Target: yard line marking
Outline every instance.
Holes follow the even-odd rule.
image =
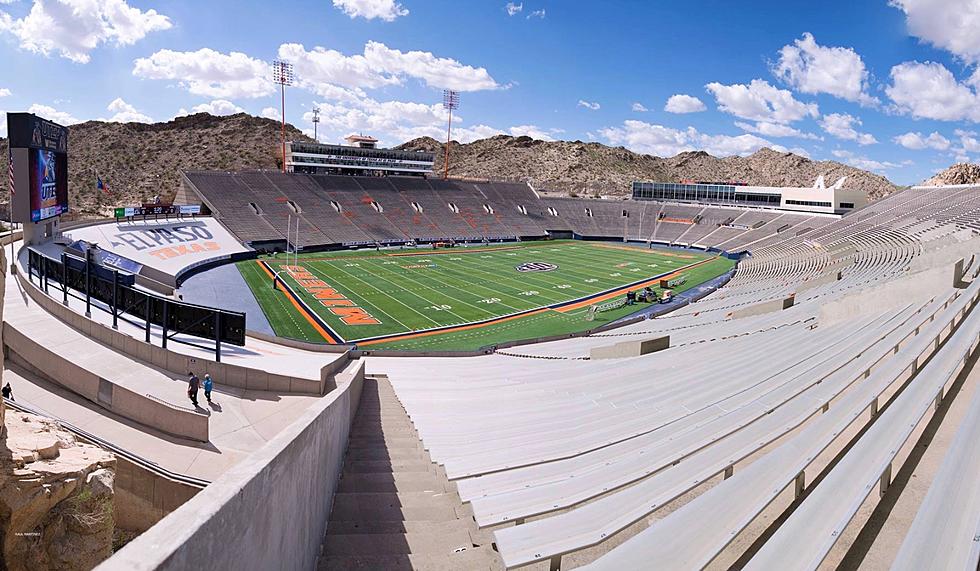
[[[412,329],[386,311],[374,304],[369,302],[362,294],[356,292],[344,284],[343,288],[349,290],[350,294],[355,295],[363,302],[367,302],[362,305],[371,307],[373,309],[377,309],[379,313],[386,315],[404,328],[409,331]],[[340,268],[336,268],[340,271],[355,279],[364,283],[369,287],[383,294],[383,292],[371,284],[351,274]],[[309,268],[314,275],[318,274],[324,278],[331,279],[329,275],[321,270],[318,269],[316,265]],[[407,305],[408,309],[413,309],[408,306]],[[422,313],[422,317],[425,317]],[[331,264],[332,267],[335,267]]]
[[[406,279],[415,283],[422,287],[441,294],[462,304],[492,316],[496,316],[498,314],[481,307],[473,305],[461,299],[455,297],[446,292],[437,290],[436,288],[429,286],[410,277],[408,273],[390,272],[395,276]],[[424,278],[435,281],[450,289],[460,289],[440,280],[433,276],[429,275]],[[469,320],[449,310],[448,313],[458,318],[462,322],[468,322]],[[438,303],[430,302],[430,305],[439,305]],[[516,311],[519,309],[508,306],[511,309]],[[368,270],[371,274],[375,273]]]

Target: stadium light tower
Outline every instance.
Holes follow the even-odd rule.
[[[293,79],[293,64],[280,60],[273,61],[273,82],[281,86],[281,103],[282,107],[281,111],[282,119],[281,139],[282,149],[282,172],[286,173],[286,152],[285,129],[285,104],[284,99],[285,87],[292,85]]]
[[[453,110],[458,109],[459,103],[459,93],[454,90],[445,89],[443,95],[443,105],[449,112],[446,149],[445,149],[444,172],[444,179],[448,179],[451,138],[451,134],[452,114]]]
[[[318,124],[320,121],[320,110],[318,107],[314,107],[312,111],[313,116],[312,117],[312,121],[314,125],[314,139],[318,142],[317,130]]]

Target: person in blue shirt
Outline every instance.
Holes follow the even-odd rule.
[[[211,393],[213,388],[213,381],[210,375],[206,373],[204,377],[203,385],[205,397],[208,403],[212,403],[211,397]]]

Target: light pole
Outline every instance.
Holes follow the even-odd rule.
[[[293,64],[280,60],[273,61],[273,82],[281,86],[281,104],[282,124],[281,133],[282,155],[282,172],[286,173],[286,152],[285,129],[285,106],[284,99],[285,87],[292,85],[293,77]]]
[[[446,149],[445,149],[444,172],[444,179],[448,179],[451,138],[452,110],[458,109],[459,103],[459,94],[457,91],[446,89],[443,94],[443,105],[449,112]]]
[[[318,141],[317,130],[318,124],[320,121],[320,110],[318,107],[314,107],[312,111],[313,116],[312,121],[314,125],[314,138],[317,143]]]

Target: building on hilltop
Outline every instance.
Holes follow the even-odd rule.
[[[348,145],[325,144],[293,141],[287,143],[286,164],[288,172],[315,174],[375,175],[427,176],[433,172],[434,154],[420,151],[407,151],[377,148],[377,139],[363,135],[351,135],[346,138]]]

